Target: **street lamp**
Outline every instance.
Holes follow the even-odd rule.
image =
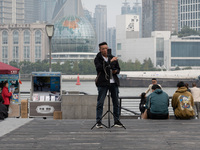
[[[54,34],[54,25],[50,24],[47,24],[45,28],[47,36],[48,36],[49,40],[49,71],[50,73],[52,69],[51,68],[51,40]]]

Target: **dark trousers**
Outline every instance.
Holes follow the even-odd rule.
[[[5,105],[7,109],[7,113],[9,110],[9,105]]]
[[[110,86],[102,87],[97,87],[98,89],[97,105],[96,110],[96,121],[100,121],[101,117],[102,117],[103,109],[104,101],[107,94],[108,90],[110,91],[113,105],[113,113],[116,118],[114,118],[114,121],[118,121],[116,120],[119,119],[119,109],[118,96],[119,90],[117,84],[113,83],[113,85],[111,82]]]
[[[168,115],[170,114],[154,114],[149,111],[151,110],[147,110],[147,113],[148,119],[168,119]]]

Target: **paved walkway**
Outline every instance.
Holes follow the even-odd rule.
[[[166,120],[142,120],[132,119],[128,120],[122,119],[122,123],[126,126],[126,130],[122,128],[102,129],[98,129],[94,128],[93,130],[89,129],[93,126],[95,120],[56,120],[48,119],[44,120],[40,119],[34,119],[17,129],[1,137],[0,138],[0,150],[7,150],[9,149],[14,150],[30,150],[28,149],[37,150],[41,149],[48,150],[91,150],[89,149],[96,150],[100,149],[107,150],[166,150],[198,150],[200,146],[200,120],[172,120],[174,119]],[[0,129],[2,133],[2,125]],[[1,126],[3,122],[0,122]],[[104,121],[107,123],[107,120]]]

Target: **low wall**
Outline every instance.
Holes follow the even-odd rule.
[[[62,102],[61,106],[62,116],[63,119],[95,119],[96,117],[96,109],[97,99],[97,95],[62,95]],[[107,108],[108,104],[107,97],[106,97],[104,105],[104,113],[107,111],[108,107]],[[106,120],[107,116],[107,114],[105,117]],[[112,106],[111,109],[112,111]],[[112,102],[111,103],[112,105]]]

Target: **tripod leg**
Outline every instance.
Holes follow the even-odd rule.
[[[95,123],[91,129],[92,130],[97,124],[99,122],[104,118],[102,117],[106,117],[105,116],[108,112],[108,111]],[[103,126],[107,128],[109,128],[107,126],[102,123]]]
[[[124,129],[127,129],[125,127],[117,117],[110,111],[111,115],[112,114],[114,118],[115,119],[121,124]],[[111,128],[115,126],[114,125],[112,126],[111,127]]]

